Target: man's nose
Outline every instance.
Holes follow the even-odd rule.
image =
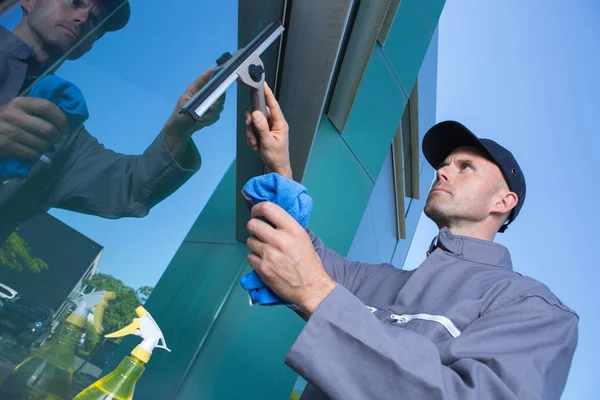
[[[445,166],[440,168],[436,171],[436,177],[438,181],[449,181],[451,180],[451,176],[448,170],[448,168],[449,167]]]
[[[73,22],[74,22],[79,25],[83,25],[89,22],[90,20],[90,9],[80,8],[74,13],[73,18]]]

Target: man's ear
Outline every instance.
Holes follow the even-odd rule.
[[[500,193],[494,202],[492,212],[500,214],[508,214],[516,205],[518,201],[518,197],[517,194],[511,191],[506,191],[508,192]]]
[[[29,14],[34,7],[38,1],[39,0],[20,0],[20,3],[22,8],[25,15]]]

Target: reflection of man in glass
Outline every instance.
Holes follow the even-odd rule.
[[[0,158],[17,157],[28,160],[43,160],[33,163],[25,179],[0,178],[0,245],[20,222],[31,216],[54,207],[110,218],[145,216],[152,207],[174,192],[198,170],[201,162],[199,154],[191,138],[193,133],[217,121],[225,99],[220,99],[206,114],[202,121],[197,122],[187,115],[179,115],[177,110],[210,79],[210,70],[201,75],[180,97],[173,113],[155,139],[141,156],[125,155],[106,149],[84,127],[68,135],[69,128],[65,114],[51,102],[38,98],[26,97],[27,91],[38,77],[54,72],[64,61],[78,59],[90,50],[95,42],[107,32],[122,29],[129,20],[130,8],[127,0],[19,0],[23,11],[23,18],[12,33],[0,26]]]

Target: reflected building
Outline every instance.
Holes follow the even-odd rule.
[[[98,266],[103,250],[102,246],[48,213],[44,213],[34,217],[20,225],[19,229],[15,232],[28,248],[31,259],[38,259],[44,262],[45,266],[36,271],[31,271],[24,262],[20,268],[11,268],[0,263],[0,282],[16,290],[19,296],[24,296],[52,310],[53,314],[53,321],[59,322],[73,306],[70,300],[79,297],[85,288],[85,281],[98,272]],[[22,258],[18,257],[15,261],[22,262]]]

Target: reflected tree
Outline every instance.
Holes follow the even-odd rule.
[[[11,234],[0,248],[0,265],[22,272],[25,269],[35,274],[37,274],[44,270],[48,269],[47,263],[41,259],[32,257],[31,253],[31,249],[27,242],[18,234],[18,229]]]
[[[150,286],[144,286],[138,289],[138,297],[141,303],[144,305],[151,293],[154,288]]]
[[[128,325],[135,316],[135,309],[144,303],[154,287],[146,286],[142,287],[137,290],[125,284],[125,283],[109,274],[99,273],[91,277],[85,282],[87,286],[97,290],[102,290],[111,291],[116,293],[116,298],[109,302],[109,306],[106,308],[103,321],[103,332],[108,333],[116,331]]]

